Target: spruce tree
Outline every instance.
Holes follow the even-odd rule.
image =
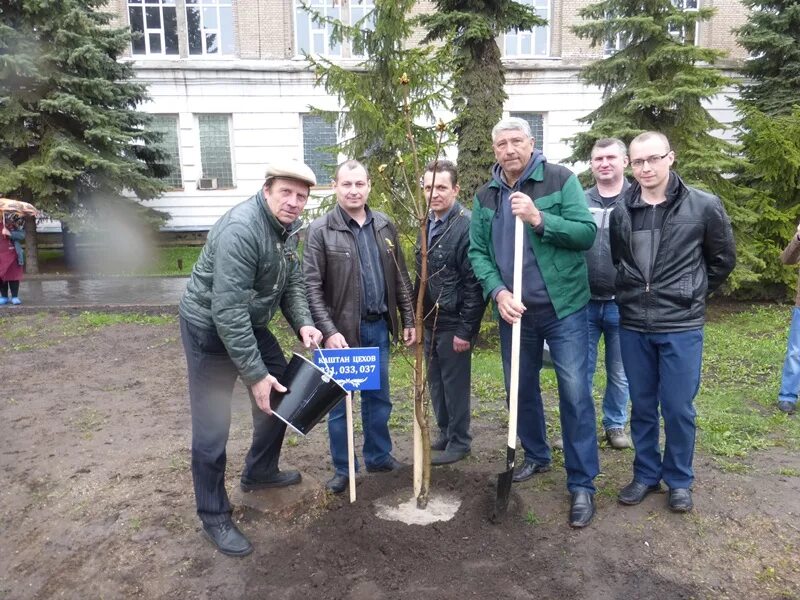
[[[446,53],[431,46],[410,46],[409,41],[414,31],[410,14],[416,0],[376,0],[372,13],[356,23],[346,24],[340,20],[327,18],[307,7],[317,22],[332,25],[331,43],[350,43],[354,55],[365,57],[355,68],[345,67],[327,58],[306,55],[320,85],[330,94],[337,96],[345,110],[335,114],[319,112],[336,120],[342,142],[332,150],[365,163],[372,180],[371,204],[377,205],[391,213],[403,230],[408,231],[415,222],[407,200],[409,186],[416,187],[412,154],[403,106],[406,93],[412,120],[412,133],[418,152],[418,160],[424,162],[435,157],[438,137],[435,127],[435,110],[446,107],[449,70]]]
[[[715,9],[704,8],[694,11],[683,11],[670,0],[605,0],[581,9],[578,14],[587,21],[572,28],[579,37],[590,40],[593,47],[603,48],[609,40],[620,39],[622,47],[609,56],[591,63],[582,69],[580,76],[585,83],[602,88],[602,104],[579,121],[590,127],[572,138],[573,152],[568,162],[588,161],[593,144],[599,138],[618,137],[627,143],[638,134],[650,130],[660,131],[667,136],[676,155],[675,170],[688,184],[707,189],[721,197],[732,220],[738,240],[752,221],[752,216],[743,205],[743,196],[747,194],[731,176],[744,167],[737,146],[717,135],[726,128],[711,115],[703,104],[733,82],[712,65],[725,53],[694,45],[687,33],[694,31],[698,23],[709,20]],[[737,268],[728,284],[732,289],[753,276],[759,259],[750,246],[740,244]]]
[[[436,11],[420,17],[420,22],[429,31],[424,41],[442,40],[454,54],[454,75],[452,100],[455,117],[453,128],[457,137],[459,176],[463,197],[469,202],[476,190],[489,179],[491,167],[495,161],[491,145],[491,129],[502,116],[504,102],[507,98],[505,91],[505,77],[500,50],[496,42],[497,37],[510,30],[531,30],[537,26],[545,25],[546,21],[537,16],[532,7],[512,0],[435,0]]]
[[[572,28],[579,37],[590,39],[593,47],[603,47],[608,39],[624,39],[623,47],[607,58],[593,62],[582,69],[580,77],[585,83],[602,88],[602,104],[579,121],[591,126],[573,138],[573,153],[569,160],[575,162],[588,160],[592,144],[601,137],[617,137],[627,142],[643,131],[658,130],[668,137],[677,156],[676,169],[687,180],[716,190],[724,188],[719,179],[731,171],[735,163],[731,158],[734,147],[711,132],[725,128],[710,115],[703,103],[722,91],[732,81],[711,65],[724,53],[683,41],[681,32],[693,31],[697,23],[711,18],[714,9],[702,8],[697,11],[682,11],[669,0],[607,0],[584,8],[578,12],[587,22]]]
[[[755,275],[744,290],[748,295],[763,297],[780,297],[792,294],[796,277],[792,270],[784,268],[778,259],[779,253],[794,233],[800,214],[800,0],[783,1],[745,0],[745,5],[751,9],[747,23],[738,29],[738,42],[750,52],[750,59],[742,65],[745,78],[739,87],[740,97],[735,103],[740,116],[738,135],[746,164],[736,177],[748,191],[744,204],[751,217],[749,225],[743,233],[744,240],[758,259]]]
[[[126,192],[132,192],[141,200],[155,198],[164,188],[158,177],[166,174],[166,167],[158,162],[162,154],[154,148],[158,137],[146,130],[148,116],[134,109],[147,99],[145,86],[135,82],[132,64],[116,60],[130,43],[130,30],[110,27],[111,15],[101,12],[106,0],[20,0],[0,4],[0,194],[32,202],[50,217],[61,220],[66,228],[79,229],[83,221],[92,219],[97,207],[111,203],[132,204]]]
[[[739,44],[750,52],[750,59],[744,63],[742,71],[749,81],[741,86],[741,98],[745,106],[756,109],[770,116],[793,114],[793,105],[800,104],[800,0],[742,0],[750,10],[747,23],[737,30]]]

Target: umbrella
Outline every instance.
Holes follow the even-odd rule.
[[[32,205],[26,202],[15,200],[8,198],[0,198],[0,211],[4,213],[14,213],[27,216],[32,216],[36,217],[39,215],[39,211]]]

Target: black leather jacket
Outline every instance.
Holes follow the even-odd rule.
[[[621,325],[629,329],[645,332],[674,332],[695,329],[704,326],[706,297],[721,285],[733,269],[736,263],[735,244],[731,224],[719,197],[685,185],[675,173],[670,176],[677,178],[677,189],[673,200],[666,206],[657,249],[650,265],[651,277],[647,281],[637,263],[632,245],[632,211],[649,209],[641,199],[641,191],[638,181],[632,184],[611,215],[610,234],[612,257],[617,270],[616,283],[616,300],[620,309]],[[641,251],[640,256],[649,254]]]
[[[605,208],[596,185],[585,191],[587,204],[597,226],[597,233],[591,249],[586,252],[586,259],[592,300],[599,301],[609,301],[614,299],[616,271],[612,262],[610,246],[609,231],[611,213],[623,197],[630,184],[627,180],[623,179],[623,186],[617,199],[609,206]]]
[[[474,274],[468,255],[470,240],[469,236],[471,212],[456,202],[441,232],[436,234],[430,242],[428,257],[428,280],[424,303],[425,326],[438,331],[454,331],[457,337],[469,341],[473,340],[478,333],[486,304],[483,298],[482,289]],[[419,285],[419,274],[421,270],[421,243],[418,235],[416,254],[417,279],[415,285],[415,301]],[[434,307],[438,301],[438,314]]]

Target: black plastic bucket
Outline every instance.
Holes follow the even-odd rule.
[[[280,381],[287,388],[287,392],[272,391],[270,398],[273,413],[290,427],[304,436],[346,396],[346,391],[339,384],[316,365],[301,355],[294,353]]]

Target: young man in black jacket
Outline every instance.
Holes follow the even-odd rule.
[[[438,437],[432,445],[433,452],[431,460],[432,465],[450,464],[463,459],[471,450],[470,417],[471,362],[472,346],[478,333],[485,306],[481,287],[474,275],[468,256],[471,212],[456,201],[459,192],[457,168],[451,161],[440,160],[427,165],[423,181],[424,193],[430,209],[427,225],[427,282],[424,300],[425,342],[425,354],[427,361],[428,385],[439,431]],[[417,261],[417,274],[421,272],[421,240],[418,240]]]
[[[647,132],[635,137],[628,148],[635,181],[611,216],[611,251],[617,269],[616,296],[621,318],[620,342],[631,398],[631,435],[636,449],[632,482],[620,491],[619,500],[622,504],[639,504],[648,493],[659,491],[662,478],[669,488],[669,508],[678,513],[692,510],[693,457],[696,427],[693,401],[700,384],[706,297],[723,283],[735,266],[735,246],[730,221],[718,197],[686,185],[671,169],[675,156],[666,137],[659,132]],[[659,405],[664,422],[666,440],[663,459],[659,450]]]

